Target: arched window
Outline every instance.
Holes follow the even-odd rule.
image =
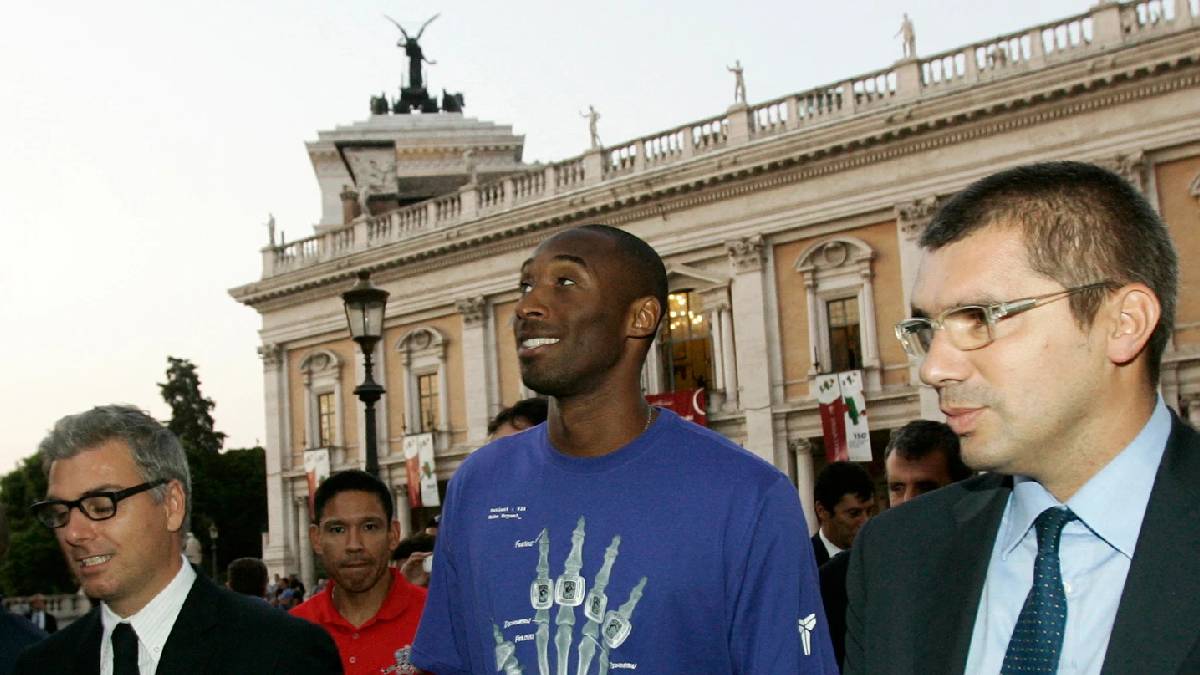
[[[397,343],[396,348],[402,355],[405,372],[405,434],[413,434],[446,430],[447,416],[445,339],[439,331],[432,327],[422,326],[409,331]]]

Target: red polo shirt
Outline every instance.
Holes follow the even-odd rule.
[[[339,614],[332,601],[333,581],[324,590],[290,611],[292,615],[305,619],[324,628],[334,639],[341,657],[346,675],[409,675],[419,672],[410,663],[411,644],[415,635],[428,591],[408,582],[398,569],[391,568],[392,581],[389,593],[376,615],[357,628],[350,624]]]

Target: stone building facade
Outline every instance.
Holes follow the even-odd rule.
[[[264,247],[262,279],[231,290],[232,297],[261,313],[270,523],[264,554],[271,569],[313,575],[308,540],[304,452],[326,448],[334,470],[362,466],[363,414],[352,390],[362,376],[362,359],[348,334],[340,295],[363,269],[389,293],[384,334],[375,355],[377,377],[387,389],[377,418],[381,472],[394,488],[406,532],[430,515],[408,511],[402,442],[409,433],[432,432],[440,481],[485,440],[488,417],[524,396],[511,331],[518,267],[540,241],[564,228],[595,221],[624,227],[650,242],[668,263],[673,316],[653,351],[643,379],[648,394],[699,385],[708,389],[708,424],[791,475],[810,515],[813,472],[822,464],[820,414],[811,384],[818,373],[861,368],[875,452],[880,452],[890,430],[918,417],[938,418],[937,405],[892,335],[892,326],[906,315],[919,256],[915,241],[940,201],[994,170],[1035,160],[1078,159],[1107,165],[1137,184],[1169,224],[1184,263],[1177,332],[1166,356],[1161,394],[1194,423],[1200,420],[1200,307],[1195,260],[1200,259],[1200,8],[1195,0],[1101,3],[1082,14],[926,57],[908,58],[880,70],[760,103],[735,105],[721,114],[546,165],[521,163],[521,138],[506,128],[453,114],[381,116],[319,135],[308,147],[324,198],[322,218],[313,237]]]

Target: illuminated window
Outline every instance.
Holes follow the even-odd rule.
[[[335,444],[335,437],[334,432],[336,421],[336,411],[333,391],[317,395],[318,419],[318,439],[319,447],[329,448]]]
[[[437,429],[439,420],[438,373],[429,373],[417,376],[420,432],[429,432]]]
[[[863,366],[860,351],[859,309],[857,297],[850,297],[826,302],[827,312],[828,340],[832,372],[839,372],[859,369]]]
[[[663,391],[672,391],[699,388],[708,388],[712,382],[713,368],[711,353],[711,328],[707,317],[703,312],[698,294],[682,291],[668,295],[668,313],[659,341]]]

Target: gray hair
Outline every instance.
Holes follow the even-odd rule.
[[[190,473],[185,453],[176,435],[144,411],[133,406],[114,404],[96,407],[88,411],[60,418],[39,445],[38,451],[44,472],[48,475],[53,462],[72,458],[107,441],[120,440],[128,446],[143,481],[150,482],[162,479],[178,481],[183,489],[185,500],[185,515],[180,533],[181,539],[190,529],[191,505],[192,501]],[[157,503],[162,503],[170,485],[161,485],[149,491]]]

